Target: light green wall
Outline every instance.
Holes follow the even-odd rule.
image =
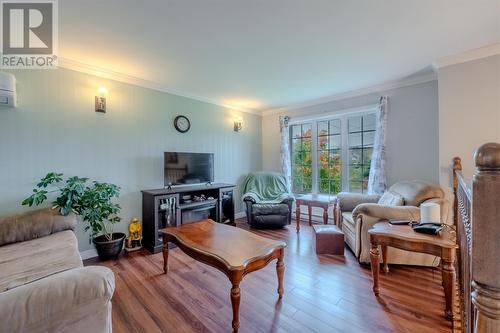
[[[320,115],[325,112],[334,112],[378,103],[380,96],[388,96],[387,160],[387,174],[389,186],[401,180],[418,179],[439,183],[438,124],[438,85],[436,80],[424,83],[402,87],[350,98],[293,110],[286,112],[291,118],[315,114]],[[263,146],[263,170],[279,170],[280,166],[279,151],[279,131],[278,114],[263,116],[263,142],[270,143]]]
[[[474,160],[473,156],[476,149],[483,144],[489,142],[500,142],[500,55],[488,57],[440,68],[438,73],[439,85],[439,159],[440,183],[450,201],[453,202],[453,193],[452,164],[453,158],[457,156],[462,158],[463,174],[467,179],[471,179],[475,171]],[[449,214],[450,222],[453,215]]]
[[[213,152],[215,156],[215,181],[240,184],[246,173],[262,169],[261,116],[239,113],[211,104],[63,69],[53,70],[21,70],[13,72],[17,79],[18,107],[14,109],[0,107],[0,216],[27,209],[19,205],[21,200],[29,194],[36,181],[48,172],[54,170],[70,175],[86,176],[97,180],[115,183],[122,188],[120,201],[123,221],[115,230],[124,231],[133,216],[141,216],[141,189],[159,188],[163,186],[163,151],[174,151]],[[104,114],[94,113],[94,96],[100,84],[108,88],[108,112]],[[179,114],[187,115],[191,121],[191,130],[185,134],[177,133],[172,124],[173,118]],[[80,251],[90,249],[89,239],[80,226],[77,234],[80,244]],[[243,117],[243,130],[239,133],[233,132],[233,120],[236,115]],[[236,201],[237,212],[243,209],[238,197]]]

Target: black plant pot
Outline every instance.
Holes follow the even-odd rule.
[[[124,238],[125,240],[126,235],[122,233],[112,233],[112,240],[107,240],[105,236],[103,235],[98,236],[93,239],[99,258],[104,261],[110,259],[117,259],[123,248]]]

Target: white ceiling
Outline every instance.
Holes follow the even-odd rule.
[[[428,67],[436,59],[500,41],[500,0],[232,0],[59,0],[59,56],[65,58],[149,81],[164,89],[225,105],[260,110],[291,105],[377,84],[409,75]]]

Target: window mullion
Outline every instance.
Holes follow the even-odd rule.
[[[318,143],[317,145],[318,139],[318,130],[317,132],[318,125],[318,121],[313,121],[312,124],[312,144],[311,142],[312,151],[312,193],[318,193]]]
[[[348,191],[349,187],[349,176],[348,141],[348,117],[344,115],[341,119],[341,133],[342,141],[341,139],[342,159],[342,191]]]

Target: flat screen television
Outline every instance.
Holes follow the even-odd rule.
[[[167,186],[177,185],[200,184],[206,183],[214,181],[214,155],[211,153],[197,153],[175,152],[164,152],[164,185]]]

